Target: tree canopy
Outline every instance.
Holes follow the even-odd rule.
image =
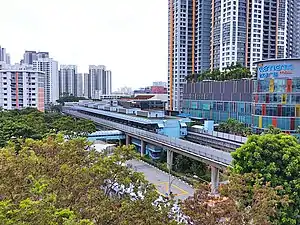
[[[224,71],[220,71],[219,69],[215,69],[211,71],[209,70],[203,72],[198,74],[192,74],[187,76],[186,79],[187,81],[192,82],[198,81],[209,80],[221,81],[237,79],[248,78],[252,78],[252,74],[248,68],[242,66],[241,64],[237,63],[238,64],[233,64],[227,67]]]
[[[71,137],[79,136],[80,135],[85,136],[89,133],[94,132],[96,129],[95,125],[91,121],[83,119],[76,119],[56,113],[43,113],[35,109],[31,108],[28,108],[20,110],[0,111],[0,147],[5,146],[9,140],[13,138],[18,139],[27,139],[25,138],[41,139],[50,133],[57,132],[55,133],[62,132]]]
[[[300,224],[300,219],[299,217],[300,211],[300,146],[295,137],[281,133],[278,134],[277,130],[274,129],[263,135],[253,135],[249,137],[247,143],[232,153],[233,161],[233,167],[232,172],[237,174],[256,173],[262,178],[265,183],[269,182],[272,187],[281,186],[284,188],[277,192],[281,195],[288,195],[292,201],[287,208],[286,206],[280,206],[279,224],[289,225]]]
[[[16,146],[12,141],[0,151],[0,178],[1,182],[0,189],[0,216],[1,224],[28,225],[50,224],[54,225],[63,224],[67,225],[74,224],[90,225],[94,224],[103,225],[151,224],[156,225],[177,224],[168,217],[169,210],[167,206],[156,207],[152,204],[158,197],[153,185],[149,184],[140,173],[135,172],[124,166],[125,162],[134,156],[134,151],[132,147],[121,147],[116,149],[113,155],[108,156],[86,148],[89,144],[83,139],[64,140],[62,135],[52,135],[42,140],[25,139],[16,155]],[[122,184],[125,188],[133,187],[133,193],[142,193],[142,197],[132,200],[130,195],[125,194],[121,197],[115,194],[114,187],[115,183]]]
[[[79,100],[88,100],[84,97],[78,97],[71,95],[65,94],[65,95],[60,97],[56,102],[62,104],[63,106],[65,102],[79,102]]]
[[[239,225],[243,224],[248,225],[269,225],[274,224],[272,218],[276,216],[278,212],[277,209],[278,204],[288,205],[288,197],[281,198],[277,193],[277,189],[281,190],[281,188],[272,188],[269,183],[265,184],[253,174],[238,175],[234,174],[229,177],[229,182],[220,188],[221,195],[210,195],[210,190],[209,186],[201,185],[199,189],[195,192],[194,196],[186,200],[182,205],[182,209],[185,214],[190,217],[194,225]],[[251,188],[247,187],[252,180],[256,180]]]
[[[245,124],[242,123],[234,119],[230,118],[228,120],[219,124],[218,131],[228,133],[244,136],[247,136],[251,134],[252,132],[251,128],[250,127],[246,127]]]

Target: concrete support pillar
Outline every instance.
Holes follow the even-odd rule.
[[[131,144],[131,138],[127,133],[126,135],[126,144],[127,146]]]
[[[143,157],[146,151],[146,142],[143,140],[141,140],[141,157]]]
[[[211,166],[211,194],[218,194],[219,180],[219,169],[213,166]]]
[[[172,170],[173,160],[173,151],[172,151],[168,149],[167,150],[167,166],[169,170]]]

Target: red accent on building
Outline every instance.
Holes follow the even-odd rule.
[[[266,115],[266,104],[263,104],[262,107],[262,115]]]
[[[255,103],[258,103],[258,95],[256,93],[255,98]]]
[[[270,103],[270,97],[268,93],[266,95],[266,103]]]
[[[282,116],[282,105],[278,105],[277,108],[277,112],[278,116]]]
[[[272,125],[275,127],[277,127],[277,119],[278,118],[274,117],[272,119]]]
[[[289,92],[292,92],[292,81],[293,80],[289,79],[287,81],[287,90],[285,91]]]
[[[295,130],[295,118],[290,118],[290,130]]]

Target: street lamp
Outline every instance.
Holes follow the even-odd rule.
[[[176,178],[173,178],[171,181],[171,164],[169,163],[167,163],[168,171],[168,196],[170,196],[172,192],[171,191],[171,186],[174,181]]]

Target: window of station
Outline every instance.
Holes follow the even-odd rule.
[[[274,92],[279,92],[283,93],[286,92],[286,80],[284,79],[278,79],[274,80]]]
[[[300,79],[293,79],[292,84],[292,92],[300,92]]]
[[[299,104],[300,102],[300,94],[293,94],[289,95],[291,100],[289,101],[293,104],[296,104],[294,103]]]
[[[269,80],[260,80],[259,82],[258,80],[257,91],[260,92],[269,92]]]

